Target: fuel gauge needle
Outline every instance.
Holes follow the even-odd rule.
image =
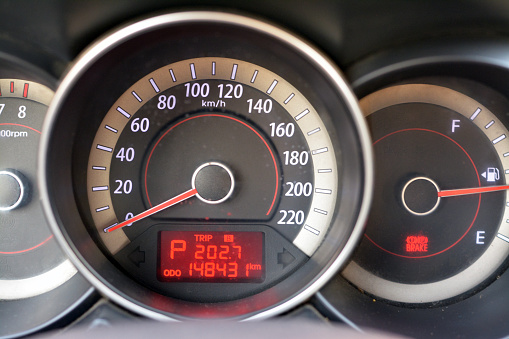
[[[193,188],[167,200],[166,201],[151,208],[133,217],[122,222],[108,227],[104,229],[104,232],[108,233],[132,223],[141,220],[161,211],[179,203],[192,197],[197,194],[197,189]]]
[[[465,195],[472,194],[476,194],[490,192],[500,191],[505,190],[509,190],[509,185],[504,185],[500,186],[488,186],[472,188],[456,189],[439,191],[438,193],[438,197],[449,197]]]

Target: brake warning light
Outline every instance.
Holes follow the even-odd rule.
[[[409,252],[427,252],[428,250],[428,237],[420,235],[416,236],[407,236],[406,241],[406,251]]]

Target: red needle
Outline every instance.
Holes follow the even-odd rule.
[[[105,232],[111,232],[115,230],[123,227],[127,225],[145,218],[161,211],[172,206],[192,197],[198,193],[195,187],[170,199],[143,212],[137,215],[118,224],[105,229]]]
[[[464,195],[481,193],[498,191],[507,190],[509,189],[509,185],[504,185],[506,186],[489,186],[473,188],[460,189],[446,190],[438,192],[438,197],[447,197]]]

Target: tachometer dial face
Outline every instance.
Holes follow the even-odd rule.
[[[42,128],[48,106],[54,94],[52,90],[37,82],[19,79],[3,78],[0,82],[0,320],[0,337],[23,336],[50,325],[59,320],[63,323],[65,316],[92,292],[90,285],[81,277],[62,251],[46,222],[40,200],[37,172],[38,151]],[[17,68],[1,59],[0,64],[0,73]],[[44,309],[44,312],[33,312],[34,309]]]
[[[432,85],[408,84],[386,88],[364,98],[361,102],[371,128],[376,161],[376,185],[373,205],[368,221],[366,233],[353,261],[344,272],[345,277],[364,290],[388,300],[411,303],[427,303],[451,298],[474,288],[498,270],[509,254],[506,204],[507,200],[506,171],[508,165],[509,145],[507,139],[509,132],[493,113],[472,98],[448,88]]]
[[[318,53],[298,39],[272,26],[250,19],[228,14],[192,12],[153,18],[126,28],[100,42],[83,56],[65,80],[53,110],[52,133],[45,147],[52,162],[46,164],[47,186],[63,190],[47,196],[64,199],[66,187],[73,187],[80,215],[61,210],[60,202],[53,202],[52,212],[69,221],[60,223],[64,243],[71,255],[103,292],[131,309],[150,316],[243,318],[278,312],[300,298],[304,298],[330,275],[352,248],[363,227],[357,220],[364,214],[370,175],[369,148],[361,117],[357,116],[354,100],[337,71]],[[72,133],[69,145],[61,154],[53,154],[52,143],[62,143],[67,132]],[[61,166],[64,153],[73,159],[73,173],[55,173],[71,166]],[[72,121],[63,112],[70,110],[78,113]],[[82,217],[81,226],[68,228]]]
[[[0,273],[0,300],[11,300],[33,297],[49,291],[61,285],[75,274],[76,270],[63,254],[45,222],[43,212],[39,200],[39,194],[36,178],[37,153],[43,120],[53,93],[49,88],[34,82],[15,79],[0,79]]]

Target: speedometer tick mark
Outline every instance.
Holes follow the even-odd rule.
[[[94,186],[96,187],[92,187],[92,191],[96,192],[99,191],[104,191],[108,190],[108,186]]]
[[[284,104],[288,104],[290,101],[295,95],[294,93],[291,93],[289,97],[284,101]]]
[[[197,77],[194,63],[191,63],[190,66],[191,74],[193,80],[194,78],[194,81]]]
[[[100,212],[106,210],[108,210],[110,208],[108,204],[107,206],[104,206],[96,209],[96,212]]]
[[[132,91],[131,93],[137,100],[137,101],[141,103],[143,101],[135,91]]]
[[[108,125],[105,125],[105,128],[110,131],[114,133],[118,133],[118,130]]]
[[[297,121],[301,119],[305,116],[310,112],[309,109],[305,109],[304,111],[300,113],[296,116],[295,115],[295,120]]]
[[[332,194],[332,190],[328,189],[326,189],[316,188],[315,191],[316,193],[323,194]]]
[[[327,211],[316,208],[314,208],[314,212],[325,215],[329,214],[328,213]]]
[[[258,70],[255,70],[251,80],[251,81],[249,82],[254,83],[258,74]]]
[[[312,155],[315,155],[323,153],[328,152],[328,148],[326,147],[318,149],[312,151]]]
[[[131,115],[119,106],[118,106],[116,110],[123,115],[128,119],[132,116]]]
[[[158,87],[153,78],[150,78],[149,81],[156,93],[159,93],[160,91],[159,87]]]
[[[270,86],[266,93],[269,94],[271,94],[278,83],[277,79],[276,81],[275,79]]]
[[[318,128],[316,128],[308,132],[307,133],[308,136],[310,136],[320,131],[321,130],[318,126]]]
[[[103,231],[106,233],[109,231],[107,230],[117,225],[119,223],[115,223],[105,228]]]
[[[332,171],[332,169],[320,169],[319,168],[318,173],[331,173]]]
[[[177,81],[174,73],[172,69],[169,69],[169,72],[171,76],[173,82],[176,82]]]
[[[102,166],[92,166],[92,169],[95,170],[106,170],[106,167]]]
[[[231,80],[235,80],[238,67],[238,66],[239,65],[235,64],[234,63],[231,76]]]
[[[107,151],[105,152],[110,152],[110,154],[113,150],[112,148],[98,144],[97,144],[96,148],[100,150]]]
[[[316,235],[319,235],[320,233],[320,231],[306,224],[304,227],[304,229]]]
[[[487,129],[491,127],[495,122],[494,120],[490,121],[485,127],[485,129]]]
[[[216,62],[212,62],[212,75],[214,75],[215,77],[216,73]]]

